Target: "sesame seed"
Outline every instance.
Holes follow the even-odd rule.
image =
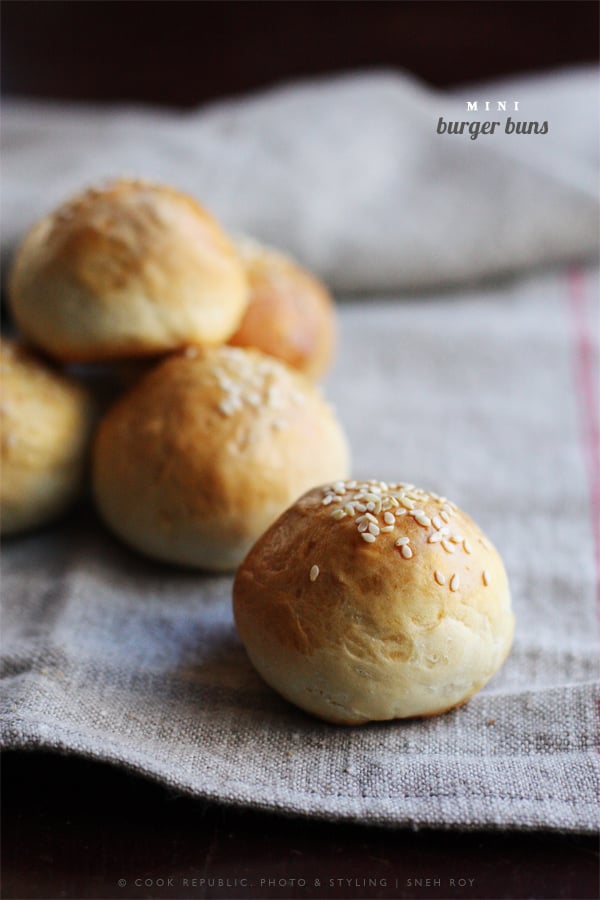
[[[377,523],[377,519],[372,513],[366,512],[364,518],[365,518],[369,520],[370,522]]]
[[[382,533],[388,533],[393,531],[394,529],[394,525],[385,525],[380,528]]]
[[[380,534],[380,529],[378,525],[374,523],[370,522],[368,526],[368,530],[371,534],[376,536]]]
[[[351,503],[349,503],[345,505],[344,509],[347,514],[351,516],[354,516],[355,512],[354,505]]]
[[[443,525],[441,518],[437,515],[432,518],[432,523],[436,529],[440,529]]]
[[[434,573],[434,577],[436,581],[439,585],[444,585],[446,580],[444,574],[438,570],[437,569]]]
[[[395,508],[397,508],[399,505],[398,499],[396,497],[392,496],[390,498],[391,505]]]
[[[332,517],[337,520],[339,520],[345,517],[346,517],[346,512],[342,509],[337,508],[339,509],[334,510],[332,514]]]
[[[326,506],[332,503],[334,498],[332,495],[328,494],[322,501],[322,506]]]
[[[487,570],[483,570],[482,575],[483,584],[488,587],[490,583],[490,578],[489,574]]]
[[[374,535],[366,531],[362,533],[361,534],[362,539],[366,542],[371,543],[375,542],[376,538]]]
[[[375,503],[372,501],[371,501],[367,503],[366,509],[371,512],[375,510]]]
[[[414,518],[417,523],[423,527],[428,527],[431,523],[431,519],[424,514],[419,515],[413,514]]]
[[[314,582],[318,578],[320,570],[318,565],[313,565],[310,571],[310,578],[311,582]]]
[[[443,509],[440,513],[440,517],[447,523],[449,522],[449,515],[447,511]]]
[[[429,536],[428,541],[430,543],[437,543],[442,541],[443,539],[443,535],[438,531],[433,533]]]
[[[467,539],[465,538],[463,542],[463,546],[465,551],[468,555],[472,553],[472,549],[471,545]]]
[[[449,586],[452,592],[458,591],[460,585],[460,581],[459,577],[456,573],[452,575]]]
[[[358,525],[358,529],[359,533],[362,533],[367,532],[369,525],[370,524],[366,521],[364,520]]]
[[[409,544],[406,544],[401,547],[401,551],[400,551],[403,558],[408,559],[412,557],[413,555],[412,549],[407,545]]]
[[[448,539],[454,543],[458,544],[462,543],[464,539],[462,535],[459,535],[455,536],[450,536]]]
[[[405,507],[403,508],[410,510],[414,509],[415,505],[415,503],[411,500],[405,496],[402,496],[398,499],[400,499],[400,503]]]
[[[345,485],[340,481],[334,483],[333,488],[334,492],[340,495],[344,495],[346,492]]]
[[[387,525],[393,525],[395,520],[394,516],[393,514],[389,512],[385,512],[384,515],[384,520]]]
[[[455,547],[449,540],[443,539],[441,542],[443,549],[447,552],[451,554],[455,552]]]
[[[366,505],[362,503],[358,502],[355,502],[354,505],[356,510],[362,513],[366,513]]]
[[[410,538],[408,537],[404,536],[399,538],[398,538],[395,543],[396,546],[402,546],[406,545],[410,542]]]
[[[401,507],[396,510],[395,515],[397,517],[403,516],[407,514],[407,510]]]

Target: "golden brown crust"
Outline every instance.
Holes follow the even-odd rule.
[[[348,465],[346,440],[336,418],[311,383],[276,360],[253,351],[226,347],[201,350],[189,347],[183,354],[170,357],[147,375],[109,412],[99,427],[94,453],[94,487],[99,509],[112,530],[143,553],[170,562],[207,569],[228,570],[235,568],[256,538],[306,488],[322,480],[322,472],[345,473]]]
[[[123,179],[81,193],[33,226],[18,249],[9,283],[11,307],[21,331],[35,344],[60,360],[85,362],[164,353],[189,343],[216,344],[227,340],[236,329],[247,306],[247,284],[239,256],[215,220],[191,198],[167,186]]]
[[[309,492],[280,517],[252,549],[238,571],[234,587],[234,612],[238,631],[255,666],[269,684],[301,708],[330,721],[351,725],[372,720],[434,715],[461,704],[491,678],[506,657],[512,640],[513,623],[507,577],[500,557],[472,520],[448,501],[406,485],[346,482],[329,491],[320,488]],[[370,489],[373,499],[355,500]],[[366,523],[366,539],[359,529]]]
[[[63,512],[76,496],[81,486],[87,459],[87,451],[92,424],[92,408],[88,395],[78,383],[52,369],[22,347],[10,341],[2,340],[0,347],[1,394],[0,409],[2,475],[0,493],[1,529],[6,536],[40,526]]]
[[[248,308],[237,331],[230,340],[231,345],[255,348],[280,359],[314,379],[321,377],[330,364],[334,353],[336,335],[334,303],[326,287],[313,275],[282,253],[246,240],[238,244],[245,265],[250,292]]]

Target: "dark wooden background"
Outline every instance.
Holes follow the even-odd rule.
[[[599,3],[580,0],[545,2],[384,2],[365,0],[354,2],[198,2],[191,0],[123,0],[82,2],[50,0],[2,0],[2,89],[4,93],[80,100],[139,101],[186,107],[225,95],[237,94],[288,79],[360,68],[388,66],[407,70],[434,86],[442,86],[598,59]]]
[[[3,898],[77,898],[286,897],[385,898],[389,897],[474,898],[594,898],[598,896],[598,846],[595,837],[544,834],[391,830],[307,822],[195,801],[103,765],[41,753],[9,753],[3,763]],[[437,87],[571,64],[598,62],[599,5],[595,2],[190,2],[118,2],[38,2],[34,0],[1,0],[2,94],[76,100],[131,101],[186,107],[291,79],[359,68],[388,67],[404,69]],[[253,887],[208,886],[208,879],[247,878]],[[471,887],[450,887],[452,878],[475,878]],[[360,882],[329,885],[329,877]],[[260,878],[276,879],[276,886],[261,886]],[[173,887],[157,882],[174,877]]]

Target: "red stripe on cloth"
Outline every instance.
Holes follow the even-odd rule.
[[[582,416],[582,436],[588,473],[596,574],[597,594],[600,614],[600,406],[598,394],[591,333],[592,326],[585,277],[581,270],[572,270],[569,274],[569,299],[576,349],[576,380]]]

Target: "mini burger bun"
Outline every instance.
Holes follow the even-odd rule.
[[[334,354],[336,339],[336,328],[334,304],[331,296],[324,284],[308,271],[283,253],[248,239],[240,239],[237,244],[246,272],[249,288],[249,304],[239,327],[229,343],[238,346],[255,348],[280,359],[313,379],[319,379],[329,367]]]
[[[68,362],[87,362],[161,354],[191,343],[210,345],[225,342],[236,331],[247,305],[247,288],[244,269],[235,250],[214,218],[192,198],[168,186],[143,181],[120,179],[77,195],[31,228],[18,250],[9,281],[9,297],[16,324],[27,339],[57,359]]]
[[[92,405],[86,391],[76,381],[57,372],[21,346],[4,338],[0,343],[0,413],[2,476],[0,484],[0,498],[1,530],[3,535],[12,535],[42,526],[62,513],[78,495],[83,481],[87,460],[87,453],[93,421]]]
[[[204,350],[193,347],[160,363],[108,412],[100,425],[94,447],[93,482],[98,509],[108,526],[129,545],[158,560],[207,570],[224,571],[235,569],[256,539],[289,504],[326,474],[344,478],[348,469],[348,451],[343,429],[315,386],[279,361],[256,352],[226,346]]]
[[[302,709],[328,722],[353,725],[374,721],[438,715],[465,702],[497,672],[510,650],[514,627],[507,576],[500,556],[473,521],[450,501],[406,484],[343,481],[309,491],[279,518],[254,546],[237,572],[234,588],[234,614],[238,632],[257,671],[272,688]]]

